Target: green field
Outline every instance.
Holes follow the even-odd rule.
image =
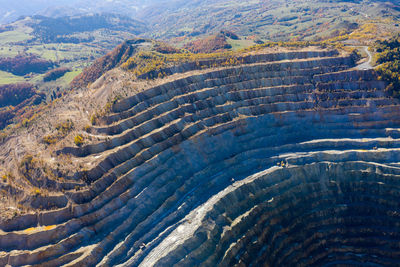
[[[57,81],[58,81],[63,84],[67,85],[68,84],[78,75],[82,72],[82,69],[78,69],[70,72],[67,72],[64,76],[60,77]]]
[[[14,57],[20,53],[24,50],[23,48],[18,46],[14,46],[2,45],[0,43],[0,57]]]
[[[15,83],[22,82],[26,81],[24,77],[14,75],[10,73],[2,71],[0,71],[0,85]]]
[[[237,40],[229,39],[228,37],[227,42],[232,46],[232,50],[236,51],[250,46],[254,45],[254,42],[251,40],[241,39],[243,40]]]
[[[13,43],[15,42],[19,42],[28,40],[32,38],[32,36],[22,31],[15,30],[13,31],[9,31],[0,33],[0,45]]]

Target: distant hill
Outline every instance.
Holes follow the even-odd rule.
[[[30,24],[34,30],[33,34],[34,34],[36,38],[46,43],[60,42],[61,43],[79,43],[83,41],[90,41],[93,39],[85,39],[81,40],[76,37],[71,37],[72,34],[95,31],[101,29],[106,29],[112,31],[121,31],[128,32],[132,34],[140,34],[147,30],[145,24],[122,15],[108,14],[87,14],[89,15],[72,16],[68,17],[52,18],[41,16],[33,16],[33,19],[37,22]]]
[[[22,16],[28,16],[36,14],[43,10],[44,10],[53,6],[65,6],[78,3],[78,0],[56,0],[52,1],[42,0],[22,0],[14,1],[4,0],[0,0],[0,23],[4,24],[12,22],[16,20]]]
[[[43,15],[48,17],[57,18],[86,14],[111,13],[122,15],[145,22],[149,26],[145,37],[166,39],[187,37],[192,41],[194,37],[200,35],[207,36],[215,34],[224,29],[232,30],[242,36],[260,38],[266,40],[317,39],[344,29],[342,22],[348,19],[350,23],[362,23],[373,19],[400,18],[400,1],[396,0],[389,1],[329,0],[316,0],[283,1],[275,0],[265,1],[213,0],[196,0],[192,1],[180,0],[167,1],[163,0],[96,0],[92,1],[76,0],[67,1],[63,0],[50,1],[38,0],[27,1],[23,0],[12,3],[8,0],[0,0],[0,23],[10,22],[21,16]],[[63,20],[47,21],[59,25],[60,30],[64,28]],[[66,21],[65,25],[69,27],[71,21]]]
[[[264,40],[285,41],[294,39],[305,40],[324,38],[339,31],[346,30],[342,23],[343,21],[356,22],[362,24],[373,19],[387,19],[400,18],[400,1],[334,1],[322,0],[312,1],[308,0],[292,1],[280,1],[276,0],[266,1],[212,0],[192,1],[176,0],[174,1],[166,1],[161,5],[153,5],[145,7],[138,17],[148,23],[151,28],[151,37],[165,39],[189,37],[193,36],[214,34],[223,29],[229,29],[243,36],[251,38],[256,37]]]
[[[4,0],[0,0],[0,23],[4,24],[12,22],[23,16],[42,15],[52,17],[58,17],[76,15],[88,13],[96,13],[111,12],[121,14],[126,14],[135,15],[136,10],[143,5],[144,5],[149,1],[135,0],[119,0],[118,2],[111,0],[95,0],[91,1],[79,0],[55,0],[51,1],[43,0],[20,0],[16,1]]]
[[[96,59],[102,57],[116,46],[126,40],[131,39],[147,31],[146,24],[121,14],[90,14],[58,17],[54,18],[38,15],[22,18],[12,23],[0,27],[0,85],[22,82],[28,82],[37,85],[42,91],[49,93],[56,87],[67,87],[71,80]],[[54,68],[62,68],[70,70],[57,78],[47,79],[43,74]]]

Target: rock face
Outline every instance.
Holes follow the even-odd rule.
[[[400,175],[399,102],[384,93],[385,83],[378,81],[375,72],[350,70],[355,64],[350,56],[339,56],[336,52],[318,51],[305,56],[300,53],[292,53],[289,58],[261,57],[240,66],[210,71],[171,82],[141,92],[114,105],[113,114],[101,119],[105,124],[89,129],[90,133],[107,136],[106,141],[77,148],[67,147],[60,151],[85,162],[100,158],[100,162],[83,174],[91,184],[88,190],[67,192],[69,204],[63,209],[19,217],[0,226],[0,265],[83,266],[255,266],[327,266],[331,265],[390,266],[400,265],[400,201]]]

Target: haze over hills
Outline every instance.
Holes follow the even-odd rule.
[[[52,1],[40,0],[33,0],[31,1],[23,0],[12,2],[5,0],[0,0],[0,23],[7,23],[12,22],[22,16],[42,15],[52,17],[79,15],[87,13],[103,13],[101,12],[113,13],[132,16],[132,18],[136,17],[138,11],[150,4],[156,4],[160,1],[148,0],[95,0],[91,1],[77,0],[56,0]]]
[[[42,15],[52,17],[66,16],[89,13],[101,13],[105,12],[126,15],[149,23],[149,26],[154,25],[160,29],[160,26],[171,27],[178,19],[181,21],[190,22],[188,15],[192,14],[192,24],[184,25],[189,27],[203,23],[205,25],[211,22],[210,19],[214,18],[216,25],[221,22],[227,22],[230,20],[238,20],[235,24],[239,23],[244,25],[248,24],[257,27],[257,24],[251,24],[258,21],[268,25],[269,10],[275,10],[270,13],[278,18],[281,12],[288,16],[288,9],[296,8],[300,8],[304,5],[311,9],[326,8],[331,8],[338,4],[338,9],[345,6],[356,7],[353,12],[362,12],[366,15],[383,17],[392,13],[394,9],[398,9],[399,1],[395,0],[389,1],[371,1],[367,0],[363,1],[317,1],[313,0],[299,1],[276,1],[272,0],[266,1],[232,1],[224,0],[210,1],[206,0],[194,1],[172,0],[174,1],[156,0],[97,0],[93,1],[73,0],[69,1],[59,0],[51,1],[37,0],[27,1],[23,0],[13,3],[6,0],[1,0],[0,5],[1,23],[11,22],[22,16]],[[243,19],[237,19],[243,15]],[[253,14],[248,13],[251,10]]]
[[[278,1],[274,0],[264,1],[230,1],[226,0],[210,1],[206,0],[196,1],[184,1],[180,0],[168,1],[145,0],[127,1],[98,0],[89,2],[80,0],[64,1],[60,0],[51,2],[38,0],[14,3],[4,2],[0,11],[3,16],[2,23],[14,21],[21,16],[43,15],[49,17],[62,17],[75,15],[103,13],[111,13],[123,15],[144,22],[149,29],[146,33],[145,37],[160,38],[169,40],[184,37],[205,36],[226,29],[234,31],[242,36],[255,36],[262,39],[279,40],[287,40],[295,38],[323,38],[342,30],[348,30],[346,23],[363,22],[373,19],[391,19],[399,17],[399,1],[321,1],[308,0],[298,1]]]

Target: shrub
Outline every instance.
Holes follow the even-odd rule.
[[[97,121],[98,115],[97,114],[93,114],[90,118],[90,121],[92,125],[95,125]]]
[[[74,123],[70,120],[68,118],[68,120],[64,122],[57,125],[56,128],[59,133],[60,134],[64,136],[68,134],[74,127]]]
[[[31,155],[28,154],[24,156],[19,165],[19,170],[24,174],[29,172],[32,168],[33,167],[33,163],[34,159],[32,155]]]
[[[0,132],[0,143],[2,143],[7,139],[8,135],[4,132]]]
[[[76,137],[75,135],[74,141],[75,145],[79,146],[78,147],[82,146],[82,145],[84,141],[84,139],[82,135],[77,135]]]
[[[36,196],[40,196],[42,193],[40,189],[39,188],[35,188],[33,191],[33,195]]]
[[[21,124],[23,127],[28,127],[29,125],[29,120],[28,119],[24,119]]]
[[[57,142],[57,137],[53,135],[47,135],[43,137],[43,142],[48,145],[53,144]]]
[[[140,51],[126,61],[122,66],[125,70],[129,70],[140,79],[147,79],[162,78],[172,73],[167,67],[182,63],[195,63],[195,69],[202,69],[210,67],[223,67],[241,64],[243,60],[238,58],[237,54],[228,51],[216,53],[188,53],[162,54],[151,51]]]

